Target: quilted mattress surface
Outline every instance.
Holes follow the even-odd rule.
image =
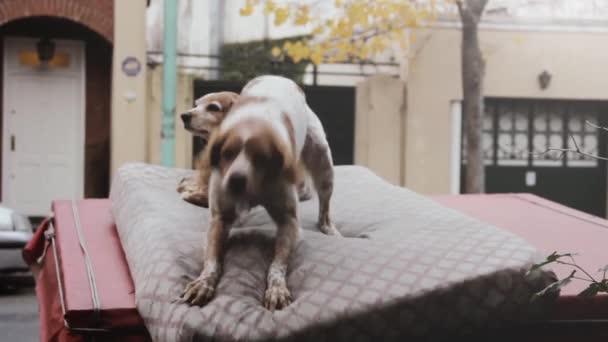
[[[463,215],[406,189],[390,185],[365,168],[354,166],[336,166],[336,182],[332,205],[332,216],[337,227],[345,237],[340,238],[323,235],[316,229],[317,199],[300,203],[301,237],[292,256],[288,271],[288,283],[294,302],[283,310],[270,312],[262,306],[266,275],[273,251],[274,226],[262,207],[253,209],[231,232],[224,261],[224,270],[213,300],[204,307],[190,306],[176,300],[186,283],[200,274],[208,224],[208,211],[181,200],[175,189],[179,179],[192,171],[141,164],[127,164],[120,169],[114,179],[110,196],[119,234],[134,281],[138,308],[153,339],[158,341],[231,340],[263,341],[270,340],[402,340],[406,337],[454,336],[481,328],[526,320],[542,311],[545,301],[530,301],[531,295],[555,280],[552,272],[541,271],[525,276],[526,268],[539,257],[534,247],[512,234]]]

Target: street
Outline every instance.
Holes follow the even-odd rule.
[[[33,287],[27,287],[17,290],[0,288],[0,342],[33,342],[39,340],[38,307],[37,301]]]

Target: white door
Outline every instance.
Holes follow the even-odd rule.
[[[44,216],[50,212],[50,204],[53,199],[63,199],[82,198],[84,186],[84,51],[82,42],[72,41],[55,41],[55,59],[45,67],[41,67],[32,56],[36,56],[36,39],[8,38],[4,41],[3,118],[3,145],[2,200],[6,205],[27,215]]]

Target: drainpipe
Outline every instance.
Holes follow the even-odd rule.
[[[169,167],[175,167],[175,121],[177,77],[176,57],[177,53],[177,0],[164,0],[164,34],[162,100],[162,111],[161,144],[161,165]]]

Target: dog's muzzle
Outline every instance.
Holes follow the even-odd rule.
[[[183,122],[186,127],[189,127],[190,124],[192,119],[192,113],[186,112],[187,113],[182,113],[180,116]]]
[[[236,174],[231,175],[228,181],[228,188],[230,192],[234,195],[241,195],[245,192],[247,184],[247,179],[246,175],[238,173],[234,173]]]

